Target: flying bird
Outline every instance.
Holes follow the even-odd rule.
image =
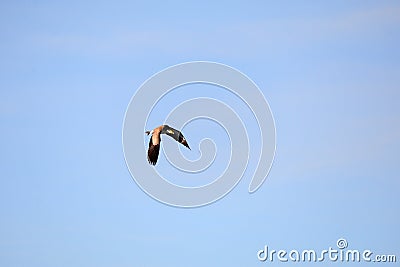
[[[190,148],[185,138],[181,132],[167,125],[162,125],[158,127],[157,127],[151,131],[147,131],[145,132],[147,135],[152,134],[149,142],[148,155],[148,160],[151,165],[155,165],[157,162],[159,154],[161,138],[161,134],[166,134],[170,136],[178,142],[190,149]]]

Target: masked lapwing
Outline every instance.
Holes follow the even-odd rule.
[[[151,134],[148,151],[148,160],[150,164],[155,165],[157,162],[159,154],[161,138],[161,134],[166,134],[170,136],[178,142],[190,149],[190,148],[185,138],[181,132],[167,125],[162,125],[150,131],[148,131],[144,132],[148,135]]]

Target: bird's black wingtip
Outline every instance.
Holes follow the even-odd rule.
[[[148,159],[149,164],[155,166],[156,164],[156,162],[149,160]]]
[[[190,151],[191,149],[188,144],[186,140],[185,139],[181,141],[181,144],[188,148]]]

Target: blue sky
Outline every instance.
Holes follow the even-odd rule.
[[[0,266],[258,266],[272,264],[259,262],[255,254],[266,245],[276,249],[324,249],[335,244],[338,238],[345,237],[353,249],[370,249],[378,253],[396,254],[400,258],[398,153],[400,146],[400,4],[395,1],[280,1],[260,1],[238,4],[226,1],[193,3],[175,2],[162,4],[126,2],[78,1],[3,1],[0,5],[0,129],[1,133],[0,226]],[[274,165],[265,183],[255,194],[248,195],[247,188],[251,177],[246,176],[230,194],[212,205],[195,209],[172,208],[150,198],[134,183],[125,165],[121,142],[122,120],[131,96],[148,77],[169,66],[192,60],[216,61],[239,69],[256,82],[268,100],[276,121],[277,147]],[[162,107],[170,107],[174,100],[168,97]],[[219,92],[214,92],[215,97],[225,97]],[[302,264],[280,263],[288,266]]]

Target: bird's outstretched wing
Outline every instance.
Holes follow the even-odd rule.
[[[160,143],[156,144],[155,146],[153,143],[153,137],[152,135],[149,142],[148,157],[148,162],[153,165],[155,165],[157,162],[159,154],[160,147]]]
[[[190,148],[185,138],[181,132],[171,127],[168,127],[168,128],[164,133],[170,136],[176,140],[178,142],[182,144],[188,148],[190,149]]]

